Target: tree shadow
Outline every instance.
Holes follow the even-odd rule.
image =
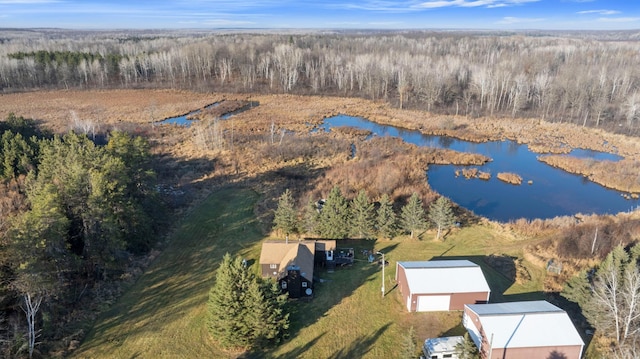
[[[390,327],[391,323],[387,323],[374,332],[370,335],[361,337],[352,342],[349,348],[344,348],[339,350],[335,353],[328,357],[328,359],[340,359],[359,358],[365,356],[372,348],[376,342],[379,337]]]
[[[465,327],[463,325],[461,321],[457,324],[457,325],[443,332],[438,336],[440,337],[459,336],[463,336],[467,331]]]
[[[555,350],[553,351],[552,351],[546,359],[567,359],[567,356],[563,353],[562,353]]]
[[[278,356],[278,358],[285,359],[295,359],[301,357],[305,353],[315,346],[316,344],[325,333],[323,333],[316,337],[305,344],[301,346],[295,348],[284,354]],[[255,350],[243,354],[237,359],[258,359],[267,357],[271,357],[268,355],[269,351],[267,350]]]

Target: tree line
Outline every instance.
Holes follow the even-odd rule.
[[[399,234],[406,233],[412,238],[419,236],[419,232],[426,230],[431,222],[437,229],[436,240],[441,238],[442,232],[454,226],[456,219],[451,202],[445,197],[440,197],[430,204],[428,213],[426,212],[420,196],[414,192],[405,205],[401,209],[398,215],[394,209],[394,204],[386,194],[382,195],[377,204],[372,202],[364,190],[359,191],[356,197],[350,200],[344,197],[339,187],[335,185],[331,190],[326,200],[310,199],[300,214],[296,208],[292,193],[287,189],[279,198],[277,208],[274,215],[273,228],[286,236],[287,240],[290,234],[300,235],[304,233],[331,239],[360,238],[370,239],[377,235],[384,238],[392,238]]]
[[[388,101],[401,108],[414,108],[443,113],[473,116],[493,116],[533,117],[631,132],[636,131],[640,117],[640,59],[637,55],[640,44],[630,39],[604,41],[584,35],[532,34],[443,33],[415,32],[343,33],[260,34],[238,33],[204,33],[114,34],[110,33],[74,34],[43,33],[44,37],[12,36],[0,45],[0,87],[5,91],[47,87],[103,88],[108,87],[165,87],[220,91],[341,95]]]
[[[613,249],[599,265],[583,271],[569,280],[561,294],[570,301],[578,304],[589,325],[593,327],[599,336],[611,342],[606,353],[598,353],[604,357],[627,358],[637,358],[640,354],[640,245],[634,244],[628,247],[618,246]]]
[[[33,121],[10,115],[1,125],[3,131],[0,142],[0,181],[5,185],[0,187],[11,200],[0,203],[3,220],[0,237],[0,321],[18,322],[16,318],[26,315],[28,325],[18,325],[17,329],[27,327],[26,336],[22,335],[21,330],[2,332],[1,356],[12,357],[25,336],[29,356],[33,355],[37,336],[48,338],[63,334],[66,328],[60,327],[79,303],[102,283],[122,275],[131,255],[149,250],[162,219],[162,205],[154,185],[155,176],[150,164],[150,157],[146,140],[113,130],[106,145],[98,146],[86,136],[71,132],[60,136],[39,132]]]

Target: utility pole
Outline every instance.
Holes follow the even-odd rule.
[[[378,254],[382,256],[382,275],[381,288],[382,298],[384,298],[385,294],[385,278],[384,274],[386,261],[385,263],[385,254],[379,251],[375,254]]]

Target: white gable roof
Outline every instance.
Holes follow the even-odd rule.
[[[565,311],[545,301],[532,301],[528,302],[520,302],[489,304],[466,305],[478,315],[486,338],[493,348],[514,348],[551,346],[584,345],[582,339]]]
[[[398,262],[398,265],[404,268],[410,293],[415,294],[432,294],[486,292],[491,292],[480,267],[476,264],[467,260],[436,260],[434,261],[408,262]]]

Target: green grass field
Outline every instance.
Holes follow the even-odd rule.
[[[544,272],[525,262],[533,280],[526,283],[516,284],[484,263],[483,256],[491,253],[520,257],[522,245],[500,236],[487,227],[475,226],[454,231],[444,242],[435,242],[431,233],[425,233],[423,241],[401,237],[388,241],[348,241],[338,245],[354,247],[358,261],[350,268],[340,269],[332,273],[320,271],[319,276],[323,281],[315,286],[315,297],[311,302],[291,301],[291,338],[280,346],[267,352],[244,353],[243,357],[312,358],[397,358],[400,343],[412,325],[416,331],[416,346],[429,336],[463,334],[460,312],[442,313],[407,313],[394,286],[396,261],[427,260],[438,256],[467,258],[481,265],[492,289],[492,300],[540,299]],[[236,188],[222,190],[213,194],[183,219],[169,239],[169,244],[148,269],[109,310],[98,319],[79,349],[72,356],[77,358],[234,358],[241,354],[219,351],[206,329],[206,301],[219,261],[226,252],[248,258],[256,269],[263,237],[259,232],[253,209],[258,196],[254,191]],[[381,267],[367,262],[362,252],[363,248],[385,252],[389,264],[385,269],[385,298],[381,297]]]

